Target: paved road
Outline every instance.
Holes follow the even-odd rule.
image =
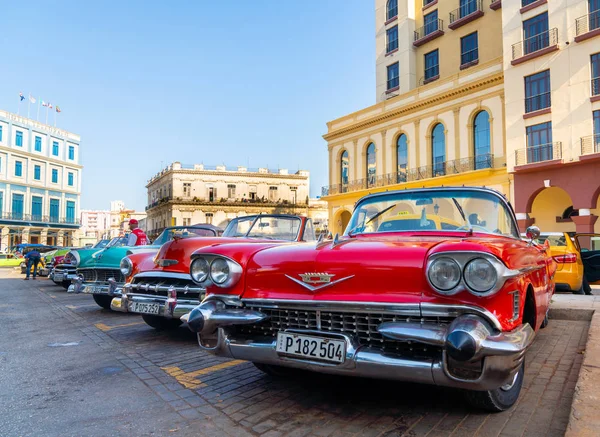
[[[25,281],[15,272],[3,270],[0,275],[0,436],[147,436],[304,436],[339,437],[362,436],[563,436],[587,335],[587,322],[555,320],[541,332],[528,355],[525,387],[517,407],[506,413],[491,415],[471,410],[463,401],[459,391],[426,386],[306,374],[292,380],[277,380],[264,375],[247,362],[217,358],[200,351],[191,332],[184,327],[172,332],[158,332],[144,324],[140,316],[112,312],[98,308],[90,296],[68,294],[48,280]]]

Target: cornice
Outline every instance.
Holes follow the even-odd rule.
[[[247,172],[231,172],[211,171],[187,169],[178,169],[176,170],[169,170],[155,179],[149,182],[145,187],[148,188],[169,175],[173,181],[176,174],[185,174],[201,176],[204,175],[210,176],[233,177],[243,178],[245,183],[249,178],[272,179],[284,179],[303,180],[308,182],[309,176],[293,174],[282,175],[282,174]],[[211,180],[205,182],[214,183],[217,181]],[[196,179],[202,181],[201,177]],[[226,180],[223,182],[232,182]]]

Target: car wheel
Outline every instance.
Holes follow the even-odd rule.
[[[151,315],[146,314],[142,314],[142,319],[143,317],[144,322],[153,328],[159,330],[172,330],[178,328],[183,322],[178,319],[169,319],[162,317]]]
[[[67,290],[69,287],[71,283],[70,281],[64,281],[60,283],[57,283],[57,285],[62,285],[63,288]],[[110,305],[109,303],[109,307],[110,309]]]
[[[542,329],[548,326],[549,322],[548,312],[547,312],[543,321],[540,327]]]
[[[261,371],[266,374],[273,377],[280,378],[288,378],[296,376],[300,372],[298,369],[281,366],[253,362],[254,366]]]
[[[110,309],[110,305],[112,300],[112,296],[100,295],[95,295],[94,293],[93,297],[96,303],[101,307],[105,309]]]
[[[525,367],[524,361],[513,379],[498,389],[486,391],[470,391],[466,392],[467,401],[474,407],[491,412],[500,412],[505,411],[513,406],[518,399],[523,383]]]

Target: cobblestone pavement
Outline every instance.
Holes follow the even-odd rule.
[[[563,436],[567,425],[572,398],[580,367],[588,329],[588,322],[552,320],[548,328],[541,331],[527,357],[525,382],[518,405],[508,412],[490,415],[470,409],[463,400],[460,391],[420,385],[320,375],[307,373],[290,380],[275,379],[261,373],[251,363],[214,357],[201,351],[193,334],[183,327],[171,332],[158,332],[146,325],[139,316],[112,312],[98,307],[90,296],[68,294],[48,280],[23,282],[16,273],[0,272],[0,297],[7,303],[2,290],[9,287],[33,300],[41,301],[50,306],[58,320],[84,335],[87,342],[109,354],[125,368],[127,378],[143,383],[152,399],[163,403],[162,414],[152,416],[151,421],[157,421],[157,436],[168,430],[168,435],[245,436],[339,436]],[[150,432],[128,428],[125,432],[111,421],[105,421],[105,435],[145,435]],[[130,408],[136,407],[136,398],[128,397]],[[87,365],[86,356],[80,356],[80,365]],[[173,424],[164,428],[165,416]],[[17,313],[24,308],[14,307],[10,310]],[[9,346],[0,344],[0,354]],[[126,405],[121,411],[126,415],[129,409]],[[0,397],[5,390],[0,383]],[[87,408],[85,402],[77,408]],[[0,319],[4,309],[0,306]]]

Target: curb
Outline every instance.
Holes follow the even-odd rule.
[[[554,308],[550,307],[548,315],[550,319],[562,320],[577,321],[592,321],[595,310],[591,309],[565,308]]]

